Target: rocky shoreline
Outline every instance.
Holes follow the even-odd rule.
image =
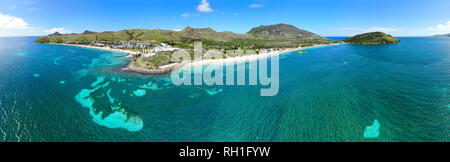
[[[185,64],[179,63],[175,63],[163,66],[163,67],[156,69],[148,69],[138,68],[134,66],[134,64],[135,62],[131,60],[124,68],[121,68],[121,70],[126,71],[134,72],[142,74],[162,75],[168,74],[175,70],[176,69],[183,67]]]

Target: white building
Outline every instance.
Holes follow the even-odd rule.
[[[155,54],[156,53],[163,52],[171,52],[176,50],[178,48],[174,48],[169,45],[165,43],[161,43],[161,45],[157,45],[154,49]]]
[[[156,56],[156,53],[146,53],[141,56],[143,57],[151,57]]]

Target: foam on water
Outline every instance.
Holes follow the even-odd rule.
[[[143,89],[148,89],[154,91],[162,89],[163,88],[160,88],[157,84],[152,82],[151,80],[149,83],[142,85],[138,86]]]
[[[192,99],[199,98],[200,96],[200,94],[196,93],[192,94],[191,94],[188,96]]]
[[[40,74],[36,73],[32,75],[36,78],[40,77]]]
[[[87,76],[88,72],[88,70],[86,69],[82,69],[80,70],[79,70],[75,73],[79,76],[77,77],[81,77],[79,78],[83,77]]]
[[[119,77],[114,77],[110,79],[112,80],[110,81],[117,81],[119,83],[127,81],[126,80],[126,79]]]
[[[8,58],[10,59],[5,59],[3,62],[6,64],[11,64],[12,63],[12,59]]]
[[[379,130],[381,126],[379,122],[377,121],[379,120],[374,120],[374,121],[373,125],[369,126],[366,127],[364,134],[364,138],[375,138],[379,137],[380,132]]]
[[[60,56],[55,58],[54,59],[54,63],[55,65],[59,65],[59,61],[63,58],[64,58],[64,56]]]
[[[100,86],[103,88],[107,87],[108,85],[109,87],[110,82],[109,81]]]
[[[18,51],[20,52],[16,52],[15,55],[19,56],[23,56],[22,57],[27,55],[29,53],[22,51]]]
[[[123,79],[119,77],[117,77],[117,82],[119,83],[127,81],[125,80],[127,79]]]
[[[111,104],[114,104],[115,99],[112,97],[111,98],[110,92],[111,94],[111,89],[108,89],[107,94],[109,101]]]
[[[111,106],[111,109],[115,111],[121,109],[121,107],[119,106]]]
[[[142,89],[137,89],[139,90],[133,91],[133,93],[134,95],[140,97],[144,96],[146,93],[146,91]]]
[[[222,92],[224,90],[222,89],[218,89],[215,88],[211,89],[205,89],[208,94],[212,96],[217,95],[217,94]]]
[[[98,79],[90,85],[92,86],[90,87],[95,87],[99,84],[104,82],[106,78],[107,77],[100,76],[96,78]]]
[[[161,80],[165,82],[172,83],[172,80],[170,76],[165,76],[167,77],[158,78]]]

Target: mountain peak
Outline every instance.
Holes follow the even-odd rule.
[[[191,30],[193,29],[189,26],[187,26],[182,30],[185,31]]]
[[[48,35],[51,36],[60,36],[63,35],[58,32],[53,32],[55,33]]]
[[[89,34],[96,34],[98,32],[88,31],[90,30],[85,30],[82,34],[82,35]]]

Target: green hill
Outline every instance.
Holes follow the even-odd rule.
[[[275,24],[277,25],[262,26],[251,29],[248,33],[250,35],[254,38],[259,39],[324,39],[324,38],[318,35],[308,31],[300,29],[292,25],[284,24]]]
[[[371,33],[366,33],[357,35],[352,37],[350,37],[344,40],[344,42],[354,44],[389,44],[398,43],[401,41],[395,38],[390,35],[386,34],[382,32],[369,32]]]
[[[223,32],[217,32],[210,28],[192,28],[188,26],[184,30],[178,31],[153,29],[155,30],[139,29],[122,30],[115,32],[98,32],[86,31],[81,34],[63,34],[57,33],[38,38],[35,42],[42,43],[63,43],[67,41],[81,41],[85,42],[108,41],[130,41],[156,43],[169,43],[181,48],[192,48],[192,43],[196,41],[202,41],[205,48],[224,49],[253,49],[266,48],[289,47],[296,47],[307,44],[318,44],[335,43],[335,42],[327,40],[313,33],[299,29],[294,26],[285,24],[276,24],[278,25],[264,26],[254,28],[247,33],[243,34],[239,34],[227,31]]]

